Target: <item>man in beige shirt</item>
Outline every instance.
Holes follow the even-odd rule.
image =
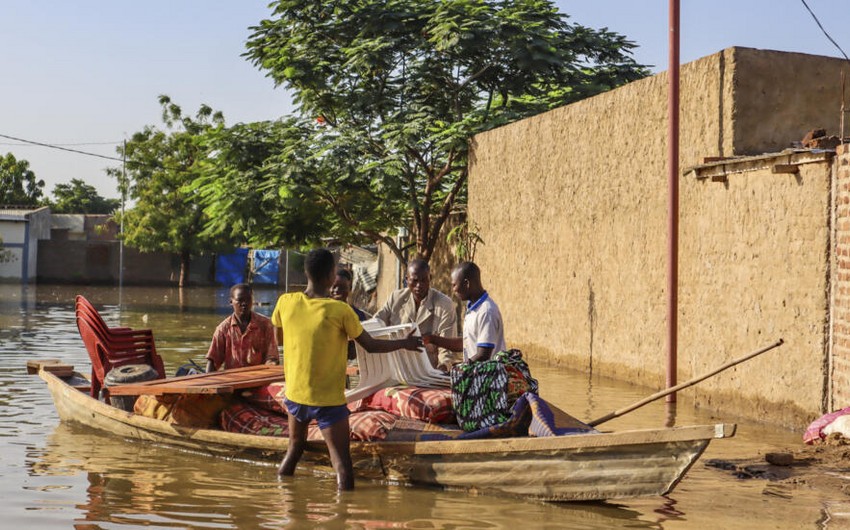
[[[430,287],[430,268],[427,262],[417,258],[409,263],[406,274],[407,287],[393,292],[385,304],[374,316],[388,325],[416,323],[423,335],[439,335],[449,337],[457,337],[457,316],[454,304],[450,297]],[[452,365],[461,362],[462,358],[458,353],[428,345],[426,349],[432,365],[447,371]]]

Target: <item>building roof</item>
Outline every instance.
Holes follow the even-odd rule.
[[[19,208],[7,206],[0,206],[0,220],[21,221],[27,221],[32,214],[46,210],[49,212],[49,207],[45,206],[34,208]]]

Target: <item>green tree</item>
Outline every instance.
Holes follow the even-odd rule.
[[[36,206],[40,205],[45,184],[43,180],[38,180],[33,172],[29,167],[29,162],[23,159],[18,160],[12,153],[8,153],[0,158],[0,204],[20,206]]]
[[[322,212],[322,225],[306,230],[311,237],[317,227],[342,240],[365,237],[385,243],[403,260],[403,252],[385,232],[401,226],[411,226],[419,256],[429,259],[448,215],[459,201],[464,201],[468,170],[468,139],[476,133],[614,88],[648,73],[629,56],[633,43],[607,29],[595,30],[571,23],[547,0],[290,0],[272,2],[273,16],[258,23],[248,41],[246,57],[293,93],[300,115],[267,130],[278,135],[279,152],[265,162],[262,176],[270,180],[257,187],[276,208],[262,211],[233,210],[232,215],[249,215],[243,225],[259,227],[258,217],[272,211],[273,222],[292,227],[301,215]],[[241,190],[220,171],[218,178],[212,170],[200,184],[209,208]],[[237,150],[221,155],[228,159]]]
[[[80,179],[73,179],[68,183],[56,184],[53,191],[55,202],[51,203],[51,208],[54,213],[106,214],[114,213],[120,207],[120,200],[104,198],[97,191],[95,187],[86,183]]]
[[[146,252],[155,251],[173,252],[179,255],[181,263],[179,285],[184,286],[188,281],[191,257],[206,252],[210,252],[233,247],[226,238],[208,231],[202,233],[207,219],[198,201],[198,193],[189,184],[200,177],[200,163],[207,155],[202,139],[205,133],[224,126],[224,118],[220,112],[214,112],[208,105],[201,105],[194,117],[184,115],[181,108],[172,102],[168,96],[160,96],[164,129],[148,126],[135,133],[125,146],[119,146],[118,152],[126,157],[126,182],[120,169],[110,169],[110,174],[118,178],[121,188],[125,188],[135,205],[124,214],[124,237],[127,244]]]

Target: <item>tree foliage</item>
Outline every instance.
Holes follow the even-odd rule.
[[[135,204],[124,216],[124,237],[127,244],[143,251],[163,251],[179,254],[181,258],[180,285],[185,285],[188,279],[190,257],[202,253],[233,247],[223,235],[202,230],[207,220],[198,200],[198,192],[190,184],[200,177],[201,161],[208,155],[202,141],[205,134],[224,126],[223,116],[206,105],[201,106],[194,117],[185,115],[180,107],[172,102],[168,96],[159,96],[165,128],[148,126],[133,135],[126,145],[118,148],[119,153],[126,157],[127,182],[122,182],[122,172],[117,168],[109,172],[118,178]]]
[[[95,187],[80,179],[71,179],[70,183],[62,183],[55,185],[53,192],[54,202],[51,203],[51,209],[54,213],[73,214],[109,214],[115,212],[120,206],[120,200],[105,198],[98,193]]]
[[[272,236],[268,231],[278,229],[284,239],[304,240],[327,234],[347,241],[364,237],[384,242],[402,258],[392,238],[381,235],[403,225],[412,228],[418,255],[428,260],[448,215],[465,194],[468,169],[468,139],[476,133],[614,88],[648,73],[629,56],[633,44],[618,34],[572,24],[547,0],[284,0],[272,3],[273,15],[252,29],[246,56],[277,83],[293,93],[300,116],[223,133],[204,179],[198,182],[215,224],[222,216],[235,220],[256,239]],[[232,178],[247,147],[236,144],[244,140],[250,147],[267,149],[268,158],[245,178]],[[265,209],[248,208],[248,204],[263,205]],[[215,164],[223,166],[216,177]]]
[[[8,153],[0,158],[0,204],[20,206],[39,206],[43,196],[44,181],[37,179],[35,174],[29,167],[29,162],[23,159],[18,160],[12,153]]]

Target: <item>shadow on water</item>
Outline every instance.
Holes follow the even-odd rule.
[[[58,358],[85,371],[89,361],[78,335],[73,312],[73,297],[80,292],[101,308],[110,324],[152,328],[170,374],[188,358],[202,359],[214,328],[227,312],[227,289],[196,288],[185,291],[180,301],[175,289],[128,287],[119,299],[117,289],[106,287],[41,286],[0,286],[0,494],[6,502],[0,508],[4,526],[42,528],[263,528],[749,528],[839,527],[849,509],[845,499],[825,499],[808,490],[756,480],[743,481],[703,464],[706,459],[749,457],[800,441],[797,434],[741,421],[736,438],[715,441],[670,496],[586,504],[546,503],[358,481],[358,490],[338,496],[333,475],[305,467],[292,479],[279,481],[273,465],[223,459],[132,441],[58,422],[49,394],[39,378],[23,376],[26,361],[35,358]],[[637,401],[655,390],[531,363],[544,398],[586,421]],[[737,421],[694,409],[682,395],[675,408],[658,402],[602,425],[605,431]],[[260,312],[270,311],[277,292],[262,290]]]

